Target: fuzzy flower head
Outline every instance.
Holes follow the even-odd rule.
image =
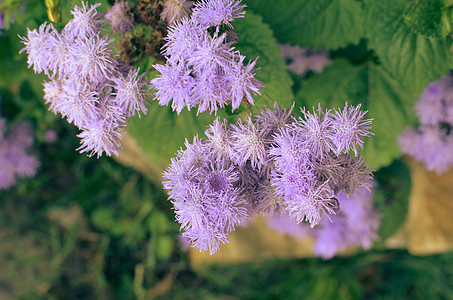
[[[191,108],[198,105],[198,113],[204,112],[217,113],[218,108],[231,104],[233,111],[239,107],[241,103],[246,101],[254,105],[253,95],[260,95],[259,88],[265,86],[255,78],[255,70],[256,60],[244,65],[245,57],[232,47],[233,42],[229,37],[235,35],[220,31],[219,25],[223,23],[231,26],[230,21],[237,17],[241,17],[244,13],[240,11],[243,6],[239,5],[240,1],[208,0],[197,2],[190,18],[185,16],[176,21],[169,26],[165,44],[161,52],[166,58],[166,66],[153,65],[162,75],[151,82],[152,88],[156,90],[155,99],[159,101],[159,105],[167,105],[172,101],[172,108],[179,113],[183,107]],[[168,81],[176,81],[170,85],[177,86],[176,91],[168,91]],[[179,74],[183,74],[188,78],[178,79]],[[209,29],[215,23],[217,28],[213,31]],[[168,1],[169,5],[174,1]]]
[[[112,28],[114,34],[118,34],[124,35],[125,32],[133,28],[134,24],[133,16],[131,10],[129,3],[124,1],[116,1],[114,5],[110,8],[105,16],[105,20],[111,24]]]
[[[133,70],[133,68],[126,77],[119,77],[112,80],[115,82],[115,88],[116,92],[114,93],[116,97],[115,101],[118,106],[123,109],[124,113],[129,116],[133,116],[137,112],[141,111],[146,114],[147,111],[145,95],[147,96],[148,90],[144,88],[148,83],[147,81],[143,80],[144,72],[139,76],[140,69]]]
[[[101,14],[97,12],[96,8],[102,4],[97,3],[89,7],[88,3],[82,2],[82,7],[75,6],[74,10],[70,12],[73,16],[73,19],[69,21],[66,25],[63,30],[63,34],[74,39],[82,37],[87,37],[89,38],[98,35],[102,27]]]
[[[45,74],[48,74],[48,69],[52,59],[50,55],[51,50],[52,46],[52,35],[53,25],[44,23],[40,26],[38,30],[34,29],[34,30],[27,29],[28,33],[27,38],[21,37],[22,42],[25,46],[19,53],[26,51],[28,55],[28,69],[32,66],[35,73],[40,73],[44,71]]]
[[[371,127],[372,119],[364,119],[365,114],[369,111],[364,111],[360,110],[361,104],[355,106],[350,106],[346,103],[343,110],[336,110],[332,117],[333,120],[332,125],[335,130],[335,135],[334,139],[337,147],[337,154],[352,149],[355,155],[359,155],[356,148],[357,144],[363,150],[363,142],[362,137],[373,135],[369,130]]]
[[[245,12],[241,10],[246,7],[244,5],[240,5],[241,1],[233,0],[203,0],[196,3],[193,12],[192,18],[203,27],[207,28],[212,26],[216,26],[221,24],[225,24],[232,28],[231,22],[236,18],[244,18]]]

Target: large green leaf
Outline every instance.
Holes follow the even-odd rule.
[[[325,49],[335,49],[346,46],[349,44],[357,44],[364,35],[364,23],[362,9],[360,2],[353,0],[249,0],[244,2],[255,12],[263,16],[265,22],[269,24],[274,31],[276,37],[280,42]]]
[[[291,88],[293,82],[287,70],[287,67],[284,61],[280,56],[281,49],[277,44],[272,31],[268,25],[264,24],[261,17],[247,11],[245,19],[238,19],[234,24],[234,28],[238,33],[238,43],[234,46],[241,51],[241,55],[246,55],[248,59],[254,59],[258,56],[257,67],[261,68],[256,73],[256,78],[263,82],[267,86],[263,89],[259,89],[262,95],[254,97],[256,103],[252,108],[252,112],[257,113],[260,107],[268,107],[272,108],[274,101],[278,101],[282,108],[289,108],[294,100],[294,96]]]
[[[365,139],[365,146],[363,154],[369,167],[377,169],[390,164],[392,160],[400,156],[397,138],[401,132],[409,123],[414,121],[415,115],[413,106],[416,99],[410,95],[380,67],[369,61],[356,67],[345,60],[339,59],[321,73],[313,76],[304,82],[296,97],[296,105],[312,107],[321,102],[322,108],[331,108],[344,107],[346,101],[352,105],[362,104],[362,109],[369,111],[365,117],[374,118],[372,131],[375,135]]]
[[[257,112],[259,107],[273,107],[273,101],[279,101],[282,107],[289,107],[294,99],[291,88],[292,81],[286,69],[283,59],[279,56],[280,50],[271,31],[267,25],[262,22],[261,17],[248,13],[246,17],[235,22],[234,27],[238,33],[239,39],[236,48],[249,59],[254,59],[259,56],[257,64],[260,68],[256,73],[256,77],[267,86],[260,89],[262,96],[255,96],[255,106],[241,105],[240,109],[232,114],[225,109],[218,112],[221,117],[226,117],[231,121],[252,112]],[[135,117],[130,120],[127,131],[135,140],[140,148],[157,168],[162,170],[170,163],[170,159],[175,156],[175,152],[182,147],[186,138],[191,142],[194,135],[204,136],[204,132],[209,124],[214,120],[215,116],[204,113],[196,115],[196,108],[191,111],[184,110],[179,116],[168,107],[160,107],[155,101],[146,116]]]
[[[418,95],[428,84],[429,82],[438,80],[441,76],[447,74],[453,65],[453,56],[451,52],[451,38],[438,39],[433,37],[427,37],[421,34],[417,34],[405,21],[405,16],[411,16],[412,7],[407,0],[378,1],[370,0],[366,0],[364,5],[367,17],[367,37],[369,41],[369,46],[374,50],[383,66],[393,77],[402,82],[405,87],[409,89],[414,96]]]

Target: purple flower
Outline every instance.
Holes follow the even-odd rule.
[[[141,111],[146,115],[147,109],[144,103],[148,103],[145,97],[149,91],[143,88],[148,84],[148,81],[143,80],[144,72],[139,77],[139,69],[135,70],[131,69],[129,73],[125,78],[121,76],[112,79],[115,84],[114,89],[115,87],[116,92],[114,94],[116,98],[115,101],[118,106],[124,111],[126,115],[131,116],[135,115],[135,113]]]
[[[425,89],[416,105],[416,109],[421,121],[421,125],[417,129],[411,128],[407,128],[398,139],[402,153],[412,156],[417,160],[424,163],[428,171],[436,171],[439,175],[449,169],[453,163],[453,138],[452,134],[453,118],[453,77],[449,75],[442,78],[436,83],[432,83]]]
[[[29,153],[34,139],[31,132],[31,127],[26,122],[20,122],[7,134],[6,120],[0,116],[0,185],[0,189],[6,189],[16,184],[18,178],[27,177],[33,177],[36,173],[36,171],[40,164],[37,158]]]
[[[319,140],[307,135],[311,131],[305,127],[313,126],[313,121],[296,120],[291,116],[292,107],[288,110],[282,110],[276,103],[273,111],[264,108],[256,118],[249,117],[246,125],[240,121],[233,125],[217,118],[206,131],[207,140],[201,140],[195,137],[192,144],[186,140],[186,149],[178,151],[177,156],[164,173],[164,185],[175,208],[176,217],[194,247],[214,253],[222,243],[228,243],[228,233],[234,230],[236,226],[244,224],[251,215],[260,214],[270,217],[286,212],[298,222],[307,221],[312,227],[320,223],[324,215],[335,215],[340,205],[337,197],[340,193],[351,194],[358,187],[370,187],[371,170],[366,168],[363,158],[358,155],[352,158],[350,154],[336,155],[336,145],[332,142],[318,150],[317,145]],[[314,118],[318,124],[329,124],[329,134],[334,135],[333,118],[329,110],[325,113],[305,114],[310,118]],[[346,123],[348,117],[354,120],[356,113],[343,115]],[[353,141],[360,144],[363,135]],[[355,126],[350,126],[351,130],[356,130]]]
[[[262,170],[268,161],[267,150],[265,146],[265,142],[263,133],[259,131],[255,123],[253,123],[251,118],[249,117],[247,124],[243,124],[240,120],[236,125],[232,125],[232,147],[234,152],[234,156],[233,160],[240,166],[244,166],[247,161],[250,161],[251,165],[254,169]]]
[[[176,22],[168,27],[168,35],[164,38],[167,42],[162,49],[162,54],[171,57],[172,61],[177,61],[181,59],[188,59],[189,57],[198,45],[204,33],[204,32],[200,27],[193,23],[191,19],[185,17],[180,20]]]
[[[213,26],[217,26],[223,23],[232,28],[231,22],[236,18],[244,18],[245,12],[241,10],[246,7],[244,5],[240,5],[241,1],[229,0],[203,0],[195,3],[195,7],[193,10],[192,20],[193,18],[197,24],[198,22],[202,27],[207,28]]]
[[[303,76],[309,71],[313,71],[318,73],[322,71],[325,67],[329,65],[331,62],[326,51],[315,51],[311,49],[307,48],[302,48],[299,46],[291,46],[289,43],[280,45],[282,50],[280,55],[287,61],[289,70],[293,71],[296,74]]]
[[[163,9],[161,13],[161,18],[171,24],[185,17],[188,17],[190,12],[190,8],[192,7],[193,3],[193,1],[180,0],[168,0],[164,1]]]
[[[158,99],[160,105],[168,105],[173,99],[172,105],[172,109],[177,111],[178,115],[184,107],[191,108],[193,103],[191,94],[191,90],[194,83],[194,79],[190,74],[191,71],[183,61],[178,63],[171,61],[166,65],[155,65],[154,68],[162,74],[151,80],[152,87],[156,90],[154,99]]]
[[[110,8],[105,16],[105,20],[111,24],[112,28],[114,34],[118,34],[124,35],[125,32],[133,28],[134,24],[133,16],[131,10],[129,3],[124,1],[116,1],[114,5]]]
[[[97,3],[88,8],[88,3],[82,2],[82,7],[75,6],[74,10],[70,12],[73,16],[73,19],[69,21],[66,25],[63,30],[64,35],[73,39],[86,38],[91,38],[99,35],[103,22],[100,18],[101,14],[97,12],[96,8],[102,4]]]
[[[320,105],[317,110],[313,109],[313,113],[305,110],[305,107],[302,111],[305,119],[299,118],[300,127],[302,128],[302,132],[305,136],[307,146],[310,152],[314,155],[322,159],[324,154],[327,153],[335,148],[335,144],[333,123],[331,117],[331,110],[322,111]]]
[[[227,90],[229,90],[231,94],[229,97],[232,102],[232,108],[233,110],[238,108],[244,98],[251,104],[254,105],[253,94],[261,95],[258,88],[265,85],[255,78],[254,67],[256,63],[257,59],[255,61],[251,62],[246,66],[243,65],[243,62],[246,56],[239,55],[239,61],[227,68],[225,68],[226,76],[226,81],[228,85]]]
[[[52,39],[53,33],[50,31],[54,29],[52,24],[47,24],[45,23],[40,26],[38,30],[31,30],[27,29],[28,33],[27,38],[21,37],[22,42],[25,46],[19,53],[26,51],[28,55],[28,69],[32,66],[35,73],[41,73],[43,70],[45,74],[48,74],[48,69],[51,62],[52,56],[51,58]]]
[[[219,24],[223,22],[229,25],[234,18],[242,16],[244,12],[238,12],[244,6],[239,6],[239,1],[199,1],[191,18],[184,17],[170,26],[162,52],[167,61],[164,67],[157,65],[153,66],[163,75],[151,81],[152,88],[157,90],[154,99],[159,101],[159,105],[167,105],[172,101],[172,108],[179,113],[183,107],[191,108],[198,105],[198,113],[209,110],[210,113],[216,113],[219,108],[231,103],[233,112],[245,98],[249,103],[254,104],[253,95],[260,94],[258,87],[265,87],[261,82],[254,78],[256,60],[245,66],[243,64],[245,57],[231,47],[233,42],[227,42],[227,33],[219,34],[219,27],[213,33],[208,31],[208,27],[205,23],[206,19],[199,19],[203,16],[210,18],[219,18]],[[177,87],[174,91],[168,91],[171,85]]]
[[[368,119],[364,120],[364,116],[369,111],[360,111],[361,104],[355,106],[350,106],[346,103],[343,111],[339,110],[336,110],[332,117],[333,120],[332,125],[335,130],[335,143],[337,147],[337,155],[343,152],[347,152],[352,149],[357,157],[358,153],[356,146],[357,144],[363,150],[363,142],[362,137],[373,135],[372,133],[367,130],[371,129],[372,119]]]
[[[90,157],[97,153],[98,159],[104,152],[107,156],[111,156],[113,154],[118,155],[118,151],[121,146],[121,134],[114,127],[113,129],[109,120],[98,119],[100,120],[93,120],[82,127],[83,131],[77,136],[81,139],[81,146],[77,150],[81,153],[87,152]]]
[[[126,66],[114,56],[112,45],[108,35],[102,35],[100,31],[105,22],[95,9],[101,4],[96,4],[89,7],[87,3],[82,2],[82,8],[76,6],[72,13],[74,17],[65,27],[60,35],[52,25],[42,24],[38,31],[29,31],[28,38],[21,38],[26,46],[21,52],[28,51],[29,68],[32,64],[36,72],[44,71],[50,78],[49,82],[44,83],[44,100],[50,105],[49,109],[55,113],[59,113],[83,131],[78,135],[82,140],[80,149],[80,153],[87,152],[89,156],[96,154],[98,158],[103,152],[108,155],[117,154],[121,144],[121,132],[127,124],[127,118],[141,112],[146,114],[149,92],[147,88],[148,82],[143,80],[144,74],[139,75],[139,70]],[[122,2],[111,9],[108,15],[108,20],[115,22],[119,17],[118,10],[127,9],[127,4]],[[126,25],[121,24],[118,30],[123,30]]]
[[[183,235],[191,241],[192,245],[202,251],[209,250],[212,255],[222,243],[228,242],[228,233],[234,230],[236,226],[243,224],[249,215],[247,208],[248,204],[242,190],[238,185],[239,174],[236,166],[228,162],[216,159],[212,154],[210,144],[195,137],[192,145],[186,141],[186,150],[179,150],[177,159],[173,159],[169,167],[164,173],[164,187],[169,190],[169,197],[174,205],[177,220],[181,223],[181,229],[186,231]]]
[[[103,37],[96,36],[88,39],[79,39],[75,45],[71,49],[74,58],[69,62],[71,65],[71,71],[88,80],[92,83],[97,84],[113,77],[114,71],[116,66],[110,44],[113,40],[109,40],[107,36]]]
[[[213,123],[205,132],[206,137],[207,137],[211,147],[213,155],[219,159],[220,161],[229,160],[233,158],[234,154],[231,143],[231,132],[229,129],[227,121],[223,119],[223,122],[220,122],[219,118],[216,118]]]

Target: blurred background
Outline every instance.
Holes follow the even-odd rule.
[[[150,125],[150,120],[134,118],[119,159],[110,157],[90,158],[75,151],[80,146],[79,131],[59,115],[52,114],[43,99],[43,83],[46,77],[27,68],[27,55],[18,53],[23,47],[18,36],[27,36],[27,28],[37,28],[41,23],[53,21],[60,30],[70,17],[70,12],[78,1],[50,0],[34,0],[24,1],[0,0],[0,115],[3,119],[4,135],[21,140],[18,136],[25,135],[27,165],[8,181],[3,172],[8,164],[1,151],[6,151],[6,142],[0,144],[0,222],[0,299],[283,299],[453,299],[453,263],[451,218],[448,213],[451,206],[450,184],[453,174],[449,171],[441,176],[424,170],[423,166],[397,154],[376,163],[375,178],[378,184],[374,193],[374,208],[382,214],[378,236],[370,250],[354,247],[330,259],[315,257],[310,243],[295,242],[296,238],[274,232],[264,223],[259,221],[249,229],[241,229],[231,245],[226,245],[212,257],[189,248],[181,237],[172,206],[160,182],[160,172],[169,162],[157,159],[172,157],[170,153],[148,153],[146,145],[156,143],[158,136],[154,135],[149,140],[136,134],[140,129],[139,123]],[[364,40],[354,46],[343,47],[330,52],[330,58],[346,57],[356,66],[368,60],[376,61],[376,56],[366,49]],[[330,60],[326,56],[314,66],[286,71],[295,95],[303,80],[316,76]],[[140,53],[130,62],[145,69],[160,58],[144,59],[146,54]],[[415,179],[418,187],[431,187],[434,191],[420,200],[415,197],[427,189],[414,190]],[[99,11],[105,11],[115,2],[103,0]],[[135,35],[149,35],[146,28],[135,30]],[[416,200],[418,204],[407,219],[409,208]],[[440,207],[423,206],[438,199]],[[419,94],[418,90],[411,95],[415,102]],[[425,215],[426,220],[435,220],[428,224],[419,218]],[[151,6],[159,1],[141,1]],[[286,59],[286,64],[290,66],[294,59]],[[236,246],[248,242],[247,247]]]

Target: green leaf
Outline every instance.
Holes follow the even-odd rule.
[[[410,12],[409,2],[405,0],[383,1],[365,0],[365,9],[367,17],[367,37],[369,41],[369,45],[376,53],[383,67],[395,78],[401,82],[416,97],[431,81],[435,81],[447,73],[453,67],[453,56],[451,52],[451,38],[439,39],[431,37],[426,37],[420,34],[415,33],[405,21],[405,15]]]
[[[412,97],[393,79],[380,67],[370,62],[355,66],[342,59],[338,59],[320,74],[315,74],[304,82],[296,95],[296,105],[312,107],[320,103],[323,108],[331,108],[344,107],[346,101],[352,105],[362,104],[362,109],[369,111],[365,117],[374,119],[372,131],[375,135],[365,139],[365,145],[363,153],[369,167],[378,169],[389,164],[400,155],[397,139],[399,135],[409,123],[414,121],[415,115],[413,106],[416,99]]]
[[[446,12],[444,0],[416,0],[411,2],[407,11],[404,16],[404,20],[409,27],[416,33],[430,37],[444,37],[451,33],[451,25]]]
[[[239,19],[233,25],[238,32],[239,42],[234,47],[249,59],[254,59],[258,56],[257,66],[262,68],[256,71],[256,77],[267,86],[260,89],[262,96],[255,96],[255,106],[242,105],[238,111],[230,114],[224,109],[218,112],[219,116],[224,117],[232,121],[243,114],[247,114],[251,112],[257,112],[259,107],[273,107],[273,101],[279,101],[282,107],[286,108],[290,106],[294,97],[291,89],[292,81],[287,71],[283,60],[280,56],[280,50],[268,26],[262,22],[261,17],[248,13],[244,19]],[[145,154],[158,169],[164,170],[170,162],[171,158],[175,156],[175,152],[183,147],[186,137],[191,143],[194,135],[204,136],[204,132],[216,117],[207,113],[196,115],[196,108],[189,111],[185,110],[179,115],[172,111],[170,107],[161,107],[154,101],[152,106],[149,110],[147,115],[130,119],[127,131],[136,141]]]
[[[305,47],[309,46],[324,49],[335,49],[346,46],[349,44],[357,44],[364,35],[364,25],[363,14],[360,2],[353,0],[281,0],[277,1],[273,0],[249,0],[245,2],[250,9],[263,16],[264,21],[271,26],[275,33],[276,39],[283,43],[297,44]]]
[[[280,56],[281,49],[277,44],[272,31],[268,25],[264,24],[261,17],[252,13],[247,12],[245,19],[237,19],[234,23],[234,28],[238,33],[238,42],[235,46],[242,54],[247,56],[247,59],[254,59],[258,57],[256,66],[260,68],[256,73],[256,78],[264,83],[266,87],[260,89],[262,96],[255,96],[255,105],[251,108],[253,113],[258,113],[260,107],[265,107],[272,108],[275,101],[279,101],[281,108],[289,108],[294,100],[294,96],[291,88],[293,84],[293,82],[287,70],[287,67],[284,61]]]
[[[376,172],[375,177],[379,184],[376,188],[374,200],[378,210],[382,213],[381,225],[379,229],[379,235],[381,239],[378,245],[379,246],[383,247],[385,240],[395,233],[403,224],[406,219],[408,209],[411,184],[411,178],[409,170],[405,164],[400,160],[396,160],[391,165]]]

